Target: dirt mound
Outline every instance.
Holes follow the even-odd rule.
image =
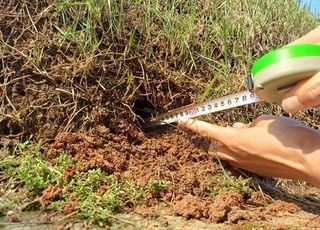
[[[229,218],[233,218],[232,215],[227,216],[231,211],[238,207],[239,208],[243,208],[244,202],[244,198],[240,193],[234,192],[224,192],[226,193],[221,193],[214,198],[210,197],[201,197],[186,195],[179,200],[175,202],[174,207],[175,214],[180,215],[188,219],[192,218],[203,219],[208,219],[215,223],[220,223],[228,221]]]
[[[207,177],[216,175],[219,171],[213,161],[213,157],[206,152],[209,142],[196,136],[190,139],[184,131],[178,130],[170,130],[166,131],[162,134],[157,133],[143,134],[132,133],[132,135],[128,135],[129,132],[124,130],[122,134],[112,134],[106,127],[101,127],[91,133],[62,133],[57,135],[53,144],[50,145],[46,155],[49,160],[62,151],[69,155],[78,162],[82,162],[81,167],[77,168],[73,166],[65,171],[65,178],[72,176],[72,172],[79,171],[84,171],[94,168],[100,168],[109,173],[118,173],[127,172],[130,178],[145,186],[151,180],[165,180],[170,182],[170,186],[163,195],[165,199],[169,201],[179,194],[189,193],[200,196],[206,192],[206,181]]]
[[[212,205],[210,205],[210,220],[217,223],[223,222],[227,220],[232,216],[234,215],[227,215],[235,208],[240,208],[242,207],[244,203],[244,199],[242,195],[238,193],[234,192],[228,192],[224,193],[221,193],[216,196]]]
[[[175,214],[180,215],[188,219],[195,218],[199,219],[204,218],[208,218],[209,216],[209,210],[208,205],[212,202],[212,198],[211,200],[205,200],[195,196],[188,195],[182,197],[181,200],[176,201],[174,205],[174,210]]]
[[[151,181],[166,181],[165,189],[153,192],[147,196],[141,204],[134,208],[126,207],[127,212],[134,212],[149,217],[157,217],[163,212],[179,215],[187,219],[194,218],[206,220],[216,223],[237,223],[242,220],[263,220],[289,213],[299,212],[300,208],[294,204],[281,201],[274,202],[270,197],[266,198],[259,192],[252,190],[245,194],[241,194],[240,191],[230,191],[222,192],[215,196],[210,195],[208,184],[208,179],[221,174],[220,170],[216,163],[214,158],[206,152],[209,144],[207,140],[180,129],[169,128],[160,132],[142,133],[130,132],[128,126],[122,133],[112,134],[108,128],[100,126],[97,130],[91,132],[69,133],[62,133],[58,135],[48,149],[47,156],[49,160],[53,158],[62,151],[68,155],[74,160],[81,163],[66,169],[65,174],[66,179],[71,178],[76,171],[85,171],[89,169],[100,168],[111,174],[115,174],[120,178],[125,174],[138,183],[145,186]],[[42,200],[52,199],[62,191],[53,190],[52,195],[44,195]],[[163,202],[167,204],[162,212],[158,202]]]

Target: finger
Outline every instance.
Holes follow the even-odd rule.
[[[234,123],[232,127],[235,128],[244,128],[248,126],[249,125],[239,122],[235,122],[237,123]]]
[[[309,43],[320,43],[320,26],[318,26],[318,27],[311,31],[305,35],[296,40],[289,44]]]
[[[181,119],[179,122],[180,125],[193,131],[203,136],[211,138],[218,141],[223,144],[225,144],[227,139],[228,140],[233,139],[235,132],[234,134],[235,129],[227,127],[223,127],[214,125],[203,121],[191,119]]]
[[[212,156],[216,157],[221,160],[225,160],[231,163],[234,163],[239,164],[238,160],[237,159],[233,153],[224,146],[222,144],[218,143],[215,141],[213,141],[210,146],[209,149],[208,153]]]
[[[284,99],[282,102],[282,106],[287,112],[294,113],[307,108],[314,107],[320,105],[320,72],[308,79],[301,81],[288,92],[284,95]]]
[[[279,119],[279,117],[272,115],[261,115],[250,123],[249,123],[247,127],[249,128],[254,127],[258,127],[256,126],[262,127],[266,127],[270,125],[272,123],[277,119]]]
[[[216,155],[220,160],[224,160],[230,162],[230,163],[234,163],[238,161],[237,160],[234,156],[221,152],[217,152]]]

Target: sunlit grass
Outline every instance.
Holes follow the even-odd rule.
[[[244,82],[254,60],[263,54],[275,48],[286,44],[311,29],[317,24],[318,20],[305,9],[299,7],[295,1],[288,0],[284,1],[274,0],[270,1],[256,0],[230,1],[219,0],[213,1],[198,1],[194,0],[188,1],[160,1],[122,0],[117,2],[104,0],[96,1],[90,0],[84,1],[56,0],[55,5],[59,15],[53,23],[59,34],[64,37],[65,41],[75,44],[79,53],[84,55],[97,53],[102,37],[107,36],[113,39],[126,38],[127,44],[123,51],[124,56],[131,50],[138,52],[146,49],[145,45],[151,40],[160,40],[165,48],[166,55],[179,57],[177,65],[191,73],[202,68],[206,65],[213,69],[213,76],[203,76],[211,79],[207,87],[202,90],[199,95],[199,100],[204,100],[231,90],[234,82]],[[155,54],[151,51],[144,54],[151,57]],[[218,79],[219,87],[212,87]],[[135,21],[132,16],[137,14],[139,12]]]

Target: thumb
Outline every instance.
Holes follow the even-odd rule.
[[[300,82],[284,95],[284,98],[282,102],[282,106],[286,111],[290,113],[294,113],[299,111],[305,109],[319,105],[320,105],[320,72],[308,79],[304,80]]]
[[[299,38],[290,44],[308,43],[320,43],[320,26],[316,27],[316,28],[305,35]]]

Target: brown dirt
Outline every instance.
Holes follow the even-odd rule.
[[[244,196],[237,192],[223,192],[214,197],[208,195],[207,182],[208,177],[217,175],[220,171],[213,157],[206,152],[209,144],[207,140],[181,129],[169,128],[156,132],[145,133],[133,131],[127,126],[123,132],[115,134],[105,127],[101,126],[90,132],[70,133],[59,133],[53,143],[48,147],[47,156],[49,160],[62,151],[69,155],[75,160],[82,162],[81,167],[77,168],[73,166],[65,171],[66,180],[77,170],[83,171],[94,168],[101,168],[110,174],[114,174],[121,178],[124,172],[128,173],[129,177],[141,185],[145,185],[151,180],[164,180],[170,182],[166,189],[156,194],[149,194],[141,204],[133,209],[127,208],[127,212],[133,212],[149,218],[157,218],[163,210],[159,206],[160,202],[165,202],[164,212],[181,216],[187,219],[195,218],[216,223],[227,223],[234,224],[246,220],[267,220],[277,216],[284,216],[290,213],[295,213],[301,210],[299,206],[291,202],[286,202],[281,199],[276,200],[267,195],[252,190],[249,195]],[[276,197],[274,190],[270,195]],[[304,207],[302,202],[301,207]]]
[[[285,202],[285,201],[278,200],[273,203],[267,206],[264,212],[266,215],[277,216],[281,216],[290,213],[295,213],[301,210],[298,206],[292,203]]]
[[[80,201],[78,197],[73,197],[72,196],[71,201],[68,202],[63,204],[63,209],[64,213],[68,214],[73,212],[76,208],[79,202]]]
[[[190,195],[185,195],[187,196],[183,196],[181,200],[176,201],[174,205],[174,210],[175,214],[180,215],[188,219],[195,218],[199,219],[208,218],[209,216],[209,210],[208,206],[210,203],[210,198],[209,200],[205,200],[199,197]]]
[[[62,190],[58,187],[54,186],[49,186],[49,187],[45,189],[42,193],[42,195],[39,200],[39,203],[43,205],[47,205],[48,204],[56,198],[60,196],[62,194]]]
[[[145,45],[139,46],[139,52],[135,52],[135,46],[130,51],[126,51],[132,28],[137,28],[142,26],[139,7],[128,5],[125,20],[131,24],[124,27],[122,33],[112,34],[109,30],[110,26],[107,15],[101,16],[102,23],[96,21],[94,26],[98,35],[105,34],[102,38],[97,51],[91,54],[86,54],[79,53],[77,45],[67,40],[55,29],[60,26],[61,9],[50,0],[42,0],[22,3],[12,0],[5,0],[0,3],[0,41],[8,45],[8,50],[1,51],[0,88],[1,98],[0,135],[48,141],[53,139],[59,132],[85,130],[92,128],[99,124],[108,124],[109,128],[115,129],[124,122],[129,123],[143,123],[142,118],[136,115],[146,115],[140,110],[145,108],[161,110],[167,110],[183,104],[189,104],[192,100],[192,95],[199,86],[209,81],[210,75],[208,66],[204,64],[200,69],[191,73],[195,81],[191,82],[185,80],[187,69],[180,67],[185,58],[185,54],[169,54],[165,39],[158,37],[157,42],[141,35],[137,36]],[[42,54],[39,62],[35,61],[31,53],[36,50],[41,50]],[[133,78],[132,85],[128,84],[128,70]],[[163,64],[172,66],[177,68],[164,68]],[[147,55],[150,50],[150,45],[154,51],[151,55]],[[71,13],[69,17],[77,17]]]
[[[243,207],[244,201],[244,199],[242,195],[236,192],[227,192],[225,193],[221,193],[216,196],[214,200],[213,204],[210,205],[210,220],[217,223],[224,222],[228,220],[228,218],[234,219],[232,213],[229,212],[235,208],[239,208]]]

